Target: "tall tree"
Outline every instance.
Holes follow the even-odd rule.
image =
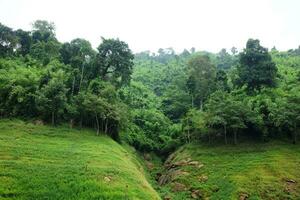
[[[16,38],[14,33],[12,29],[0,23],[0,57],[8,56],[13,54],[15,47],[15,46],[17,42],[17,38]]]
[[[258,89],[264,86],[275,86],[275,80],[277,73],[277,68],[275,64],[272,60],[271,56],[268,52],[268,49],[261,46],[259,40],[249,39],[246,44],[246,48],[240,55],[240,64],[238,67],[238,72],[239,76],[238,85],[246,85],[250,89]]]
[[[217,91],[212,94],[207,104],[206,105],[205,110],[207,113],[207,124],[212,128],[223,128],[224,138],[225,144],[227,144],[227,133],[229,129],[232,132],[234,137],[234,144],[237,144],[237,135],[239,130],[247,128],[248,125],[252,124],[259,127],[262,123],[262,119],[260,115],[256,111],[252,110],[250,106],[245,102],[244,102],[236,96],[223,91]]]
[[[90,76],[89,71],[87,71],[87,68],[90,69],[91,60],[94,58],[95,53],[89,41],[88,41],[84,39],[78,38],[73,40],[69,43],[64,43],[61,48],[60,51],[61,59],[64,64],[70,64],[71,66],[71,71],[73,75],[72,78],[72,89],[71,93],[74,94],[74,90],[78,91],[79,92],[84,81],[84,77],[89,76]]]
[[[62,115],[64,110],[66,107],[67,99],[66,94],[68,90],[65,86],[64,81],[64,72],[60,70],[59,71],[53,74],[52,73],[52,77],[49,82],[45,85],[37,92],[36,96],[36,100],[38,107],[39,110],[46,119],[52,118],[51,119],[52,126],[53,125],[57,124],[57,121],[58,117]]]
[[[39,41],[47,42],[48,41],[53,39],[57,40],[55,38],[55,25],[53,22],[49,22],[45,20],[36,20],[36,21],[32,23],[32,29],[33,27],[32,35],[34,42]]]
[[[19,47],[18,46],[17,52],[23,56],[29,54],[32,44],[32,38],[30,34],[30,32],[24,31],[22,29],[18,29],[15,33],[17,38],[17,43]]]
[[[134,56],[128,46],[128,44],[118,39],[108,39],[102,38],[102,42],[99,46],[95,61],[96,73],[99,74],[102,79],[111,81],[114,85],[119,86],[129,83],[131,77],[133,64],[133,60]]]
[[[192,97],[192,104],[196,105],[202,109],[203,103],[205,101],[209,94],[213,92],[215,88],[216,68],[216,67],[210,60],[208,56],[197,55],[189,60],[188,64],[189,76],[187,83],[188,90]]]
[[[300,125],[300,87],[294,87],[287,95],[286,93],[284,97],[278,98],[276,100],[276,104],[274,104],[271,108],[271,112],[270,116],[276,126],[282,129],[286,129],[286,131],[290,131],[292,133],[293,137],[293,143],[296,144]]]
[[[217,68],[220,69],[227,70],[231,68],[235,63],[234,57],[229,54],[225,48],[223,48],[217,55]]]

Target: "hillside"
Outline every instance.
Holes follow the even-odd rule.
[[[208,146],[192,144],[184,146],[170,156],[164,165],[164,170],[160,176],[159,181],[166,196],[173,200],[190,199],[208,199],[212,200],[227,199],[234,199],[247,200],[262,199],[266,200],[277,199],[300,199],[300,174],[299,170],[300,162],[300,146],[277,142],[263,144],[241,144],[237,146]],[[171,191],[171,194],[165,191]]]
[[[20,121],[0,120],[0,199],[99,199],[160,199],[158,195],[152,188],[145,178],[142,166],[129,148],[121,146],[106,136],[95,136],[94,132],[87,130],[72,130],[66,127],[60,127],[56,128],[40,125],[35,125]]]

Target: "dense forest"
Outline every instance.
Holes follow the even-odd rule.
[[[116,39],[99,38],[99,45],[97,49],[93,49],[89,41],[79,38],[63,44],[56,39],[54,23],[38,20],[32,24],[32,31],[14,30],[0,23],[0,118],[19,118],[37,123],[48,123],[54,125],[68,123],[71,128],[89,127],[95,129],[96,134],[106,134],[119,142],[126,142],[142,152],[154,152],[159,155],[167,155],[185,143],[200,142],[219,144],[236,144],[243,140],[260,143],[272,140],[287,140],[296,144],[300,123],[300,48],[280,53],[275,47],[269,50],[261,45],[258,39],[249,39],[240,53],[234,46],[229,52],[224,48],[218,53],[199,51],[193,48],[178,54],[172,48],[160,49],[155,53],[148,51],[133,54],[126,42]]]

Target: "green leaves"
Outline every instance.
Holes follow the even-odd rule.
[[[275,80],[277,73],[277,68],[266,48],[260,46],[259,40],[249,39],[246,44],[246,48],[240,55],[240,64],[238,67],[238,72],[239,76],[238,85],[246,85],[250,90],[262,88],[260,87],[264,86],[271,86],[271,87],[275,85]]]
[[[58,118],[67,106],[67,98],[66,94],[68,90],[65,85],[64,82],[64,72],[60,70],[56,72],[51,74],[52,77],[48,83],[44,85],[37,91],[36,98],[37,106],[42,116],[46,119],[47,119],[51,118],[52,124],[56,124]]]
[[[215,87],[216,69],[215,65],[211,63],[211,62],[208,56],[204,56],[198,55],[189,60],[188,64],[189,76],[187,83],[188,91],[189,89],[190,94],[194,96],[195,101],[195,105],[196,105],[201,108],[204,102],[208,96],[210,94],[214,91]]]
[[[133,64],[133,60],[134,56],[128,46],[128,44],[118,39],[108,39],[102,38],[102,42],[97,49],[99,50],[96,56],[95,65],[96,70],[100,75],[103,80],[108,80],[117,86],[121,86],[125,84],[128,84],[131,78]]]
[[[36,107],[35,103],[34,98],[35,93],[38,88],[39,81],[41,74],[37,68],[33,67],[28,67],[25,65],[20,65],[17,61],[7,60],[0,60],[0,100],[0,106],[4,109],[6,114],[10,116],[23,116],[28,117],[36,115]]]

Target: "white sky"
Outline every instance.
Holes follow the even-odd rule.
[[[31,29],[31,23],[37,19],[42,19],[54,22],[56,26],[56,32],[58,39],[62,42],[69,41],[78,37],[87,39],[92,43],[93,47],[97,47],[101,41],[100,36],[107,38],[119,38],[127,42],[134,52],[146,50],[156,51],[160,47],[165,48],[172,47],[177,51],[181,51],[185,48],[197,47],[195,49],[217,52],[222,48],[230,48],[235,45],[238,49],[243,48],[248,38],[258,38],[264,46],[270,48],[274,46],[281,50],[296,48],[300,45],[300,0],[0,0],[0,22],[15,29],[20,28],[27,30]]]

